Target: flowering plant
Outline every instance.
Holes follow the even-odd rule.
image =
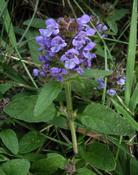
[[[39,56],[39,60],[42,64],[42,68],[39,71],[36,67],[33,71],[34,76],[49,77],[55,78],[55,79],[59,81],[63,81],[65,77],[69,74],[74,73],[83,74],[84,70],[87,68],[91,68],[93,59],[96,57],[95,51],[94,51],[96,44],[94,41],[94,34],[95,36],[97,30],[101,33],[104,38],[104,33],[107,29],[107,26],[101,23],[97,22],[95,28],[91,28],[90,24],[92,17],[86,14],[84,14],[84,15],[76,19],[72,18],[59,18],[57,21],[51,18],[47,19],[46,22],[46,29],[39,29],[40,34],[41,35],[36,37],[36,41],[39,45],[40,46],[39,50],[41,51],[41,55]]]

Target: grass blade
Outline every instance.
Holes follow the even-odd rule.
[[[125,102],[128,107],[129,104],[132,91],[132,87],[134,75],[135,58],[136,52],[136,48],[137,32],[137,0],[134,0],[133,3],[132,15],[131,19],[130,34],[129,38],[128,55],[127,60],[126,77],[126,83],[125,98]]]

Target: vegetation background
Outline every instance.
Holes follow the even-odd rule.
[[[138,110],[137,106],[138,102],[138,53],[137,30],[137,0],[56,0],[0,0],[0,100],[0,175],[39,175],[62,174],[70,175],[74,174],[79,175],[138,175],[138,145],[137,147],[138,138],[137,134],[138,128],[137,118]],[[72,143],[69,129],[67,125],[68,121],[65,116],[66,107],[65,90],[56,84],[47,86],[44,85],[47,80],[33,77],[32,72],[34,67],[40,67],[38,59],[39,53],[35,38],[39,34],[38,29],[45,28],[45,19],[51,17],[56,19],[59,17],[79,17],[84,13],[100,18],[98,19],[108,26],[107,38],[102,38],[97,35],[97,43],[96,51],[97,57],[94,63],[93,69],[85,75],[85,78],[73,79],[72,84],[72,97],[74,112],[78,118],[75,120],[79,153],[75,156],[72,150]],[[102,91],[97,91],[96,87],[98,78],[103,78],[107,86],[113,84],[116,75],[118,71],[126,75],[126,83],[124,91],[119,91],[115,97],[111,97],[106,94],[106,88]],[[34,113],[34,109],[37,105],[38,113],[43,112],[37,116]],[[46,105],[51,107],[45,109]],[[108,67],[112,72],[107,71]]]

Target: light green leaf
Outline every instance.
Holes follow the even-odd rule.
[[[2,130],[0,133],[0,137],[5,146],[14,154],[17,154],[19,150],[18,139],[15,132],[11,129],[4,129],[6,130]]]
[[[100,143],[96,142],[88,146],[87,150],[83,151],[83,152],[81,151],[82,158],[86,161],[86,163],[88,162],[93,166],[99,169],[103,170],[110,171],[115,169],[115,160],[111,151],[109,150],[107,145]]]
[[[28,153],[40,147],[44,143],[45,139],[44,137],[37,132],[35,131],[31,131],[29,132],[22,137],[19,142],[19,152],[22,153]]]
[[[137,37],[137,11],[138,3],[137,5],[138,1],[136,0],[134,0],[133,3],[132,15],[131,20],[130,32],[129,37],[128,53],[127,62],[126,73],[126,77],[125,94],[125,102],[127,106],[129,105],[130,101],[130,99],[133,89],[134,71],[135,73],[134,69],[135,65],[136,49]]]
[[[99,132],[99,133],[115,135],[128,135],[134,132],[134,131],[130,124],[122,117],[111,109],[101,104],[95,103],[91,103],[93,104],[88,105],[85,109],[83,113],[80,117],[81,122],[85,127],[86,128],[90,130]]]
[[[36,28],[40,29],[41,28],[46,28],[45,22],[46,21],[39,18],[34,18],[32,21],[30,26]],[[31,19],[29,19],[25,21],[24,20],[23,25],[29,26],[27,25],[30,23]]]
[[[48,110],[50,105],[51,105],[53,101],[58,95],[61,91],[61,87],[59,83],[57,82],[52,82],[54,81],[47,83],[41,90],[37,100],[36,103],[34,110],[34,116],[38,116],[42,114],[47,108]]]
[[[56,153],[55,153],[48,154],[48,157],[43,159],[41,159],[37,161],[32,164],[32,168],[33,172],[43,173],[49,175],[54,173],[59,169],[64,169],[66,161],[66,159],[62,156]]]
[[[5,163],[4,162],[1,166],[3,170],[6,174],[7,175],[28,175],[29,170],[30,166],[30,164],[27,160],[23,159],[13,159],[15,160],[10,160]]]
[[[33,111],[34,111],[34,107],[36,103],[38,97],[37,95],[33,95],[33,96],[20,96],[14,99],[4,108],[4,112],[6,113],[13,118],[28,122],[46,122],[52,120],[56,114],[56,110],[53,104],[52,104],[40,115],[34,116]]]
[[[86,78],[93,78],[98,79],[99,78],[103,78],[112,74],[112,71],[108,71],[96,69],[87,69],[82,76],[83,79],[83,77]]]

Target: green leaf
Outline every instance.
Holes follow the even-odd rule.
[[[88,129],[93,131],[97,131],[97,132],[105,134],[120,135],[128,135],[133,133],[134,131],[130,124],[122,117],[111,109],[101,104],[95,103],[91,103],[93,104],[88,105],[85,109],[83,113],[80,117],[81,123]]]
[[[5,173],[0,167],[0,175],[8,175],[6,174]]]
[[[46,28],[45,22],[46,21],[39,18],[34,18],[32,21],[31,25],[30,26],[36,28],[40,29],[41,28]],[[24,25],[28,26],[29,22],[30,24],[31,19],[29,19],[25,21],[24,20],[23,25]]]
[[[103,78],[112,74],[112,71],[108,71],[96,69],[87,69],[82,76],[83,79],[83,77],[86,78],[93,78],[98,79],[99,78]]]
[[[26,37],[28,45],[30,51],[31,57],[34,63],[39,63],[40,64],[40,62],[38,60],[39,53],[38,50],[38,45],[35,40],[35,38],[38,34],[38,32],[31,30],[27,32]]]
[[[81,168],[77,170],[77,174],[75,175],[96,175],[93,171],[88,169],[89,168]]]
[[[6,129],[0,132],[0,137],[5,146],[14,154],[17,154],[19,150],[18,139],[15,132],[11,129]]]
[[[14,84],[13,82],[5,82],[7,83],[0,84],[0,93],[3,94],[15,85]]]
[[[7,175],[28,175],[29,170],[30,166],[30,165],[29,161],[28,161],[24,159],[13,159],[15,160],[10,160],[5,163],[4,162],[1,166],[3,170],[6,174]]]
[[[85,163],[89,163],[93,166],[99,169],[107,171],[110,171],[115,169],[115,160],[113,155],[111,151],[109,150],[107,145],[100,143],[96,142],[92,144],[88,146],[88,147],[85,151],[81,151],[81,154],[82,158],[87,162]]]
[[[0,154],[0,162],[4,162],[8,160],[10,160],[2,154]],[[1,174],[0,173],[0,175],[1,175]]]
[[[38,97],[37,95],[33,95],[33,96],[20,96],[14,99],[4,108],[4,112],[5,112],[10,116],[13,118],[28,122],[45,122],[49,121],[53,119],[56,113],[56,110],[53,104],[49,105],[49,107],[40,115],[34,116],[33,112],[34,110],[35,105]]]
[[[22,137],[19,142],[19,152],[22,153],[28,153],[40,147],[44,143],[45,139],[44,137],[37,132],[35,131],[31,131],[29,132]]]
[[[112,99],[112,101],[115,107],[118,112],[119,113],[123,115],[123,116],[128,122],[131,126],[132,127],[137,131],[138,131],[138,124],[133,118],[122,106],[122,105],[119,104],[119,103]]]
[[[131,110],[132,108],[133,112],[135,110],[138,103],[138,83],[137,83],[132,95],[130,99],[130,103],[129,106]]]
[[[18,73],[20,72],[18,72],[11,67],[10,65],[3,63],[1,64],[0,62],[0,70],[1,68],[0,72],[1,72],[6,75],[13,80],[18,83],[24,84],[28,84],[26,82],[26,80],[24,80],[24,78]]]
[[[138,3],[137,5],[138,1],[136,0],[134,0],[133,3],[133,7],[131,20],[130,33],[129,38],[128,53],[127,62],[126,73],[126,77],[125,94],[125,102],[127,106],[129,105],[130,101],[130,99],[133,89],[134,71],[135,73],[134,69],[135,65],[136,49],[137,37],[137,11]]]
[[[128,9],[122,9],[124,8],[120,9],[115,9],[112,13],[112,15],[111,13],[109,18],[112,18],[112,20],[117,21],[119,21],[121,19],[129,12]]]
[[[16,44],[16,39],[12,23],[9,12],[7,8],[7,2],[6,4],[5,0],[0,0],[0,13],[2,13],[3,23],[4,25],[9,38],[10,42],[11,43],[14,48]]]
[[[138,162],[135,158],[131,158],[130,161],[130,175],[138,175]]]
[[[53,101],[58,95],[61,91],[61,87],[59,83],[57,82],[50,82],[46,84],[41,90],[36,103],[34,110],[34,116],[38,116],[42,114],[45,110],[49,108],[49,107],[52,103]]]
[[[41,159],[37,161],[32,164],[32,170],[33,172],[42,173],[48,175],[55,173],[58,169],[64,169],[66,161],[66,159],[62,156],[56,153],[50,153],[47,158]]]
[[[110,19],[107,19],[106,21],[111,30],[112,30],[116,35],[118,31],[118,27],[117,24],[114,20]]]

